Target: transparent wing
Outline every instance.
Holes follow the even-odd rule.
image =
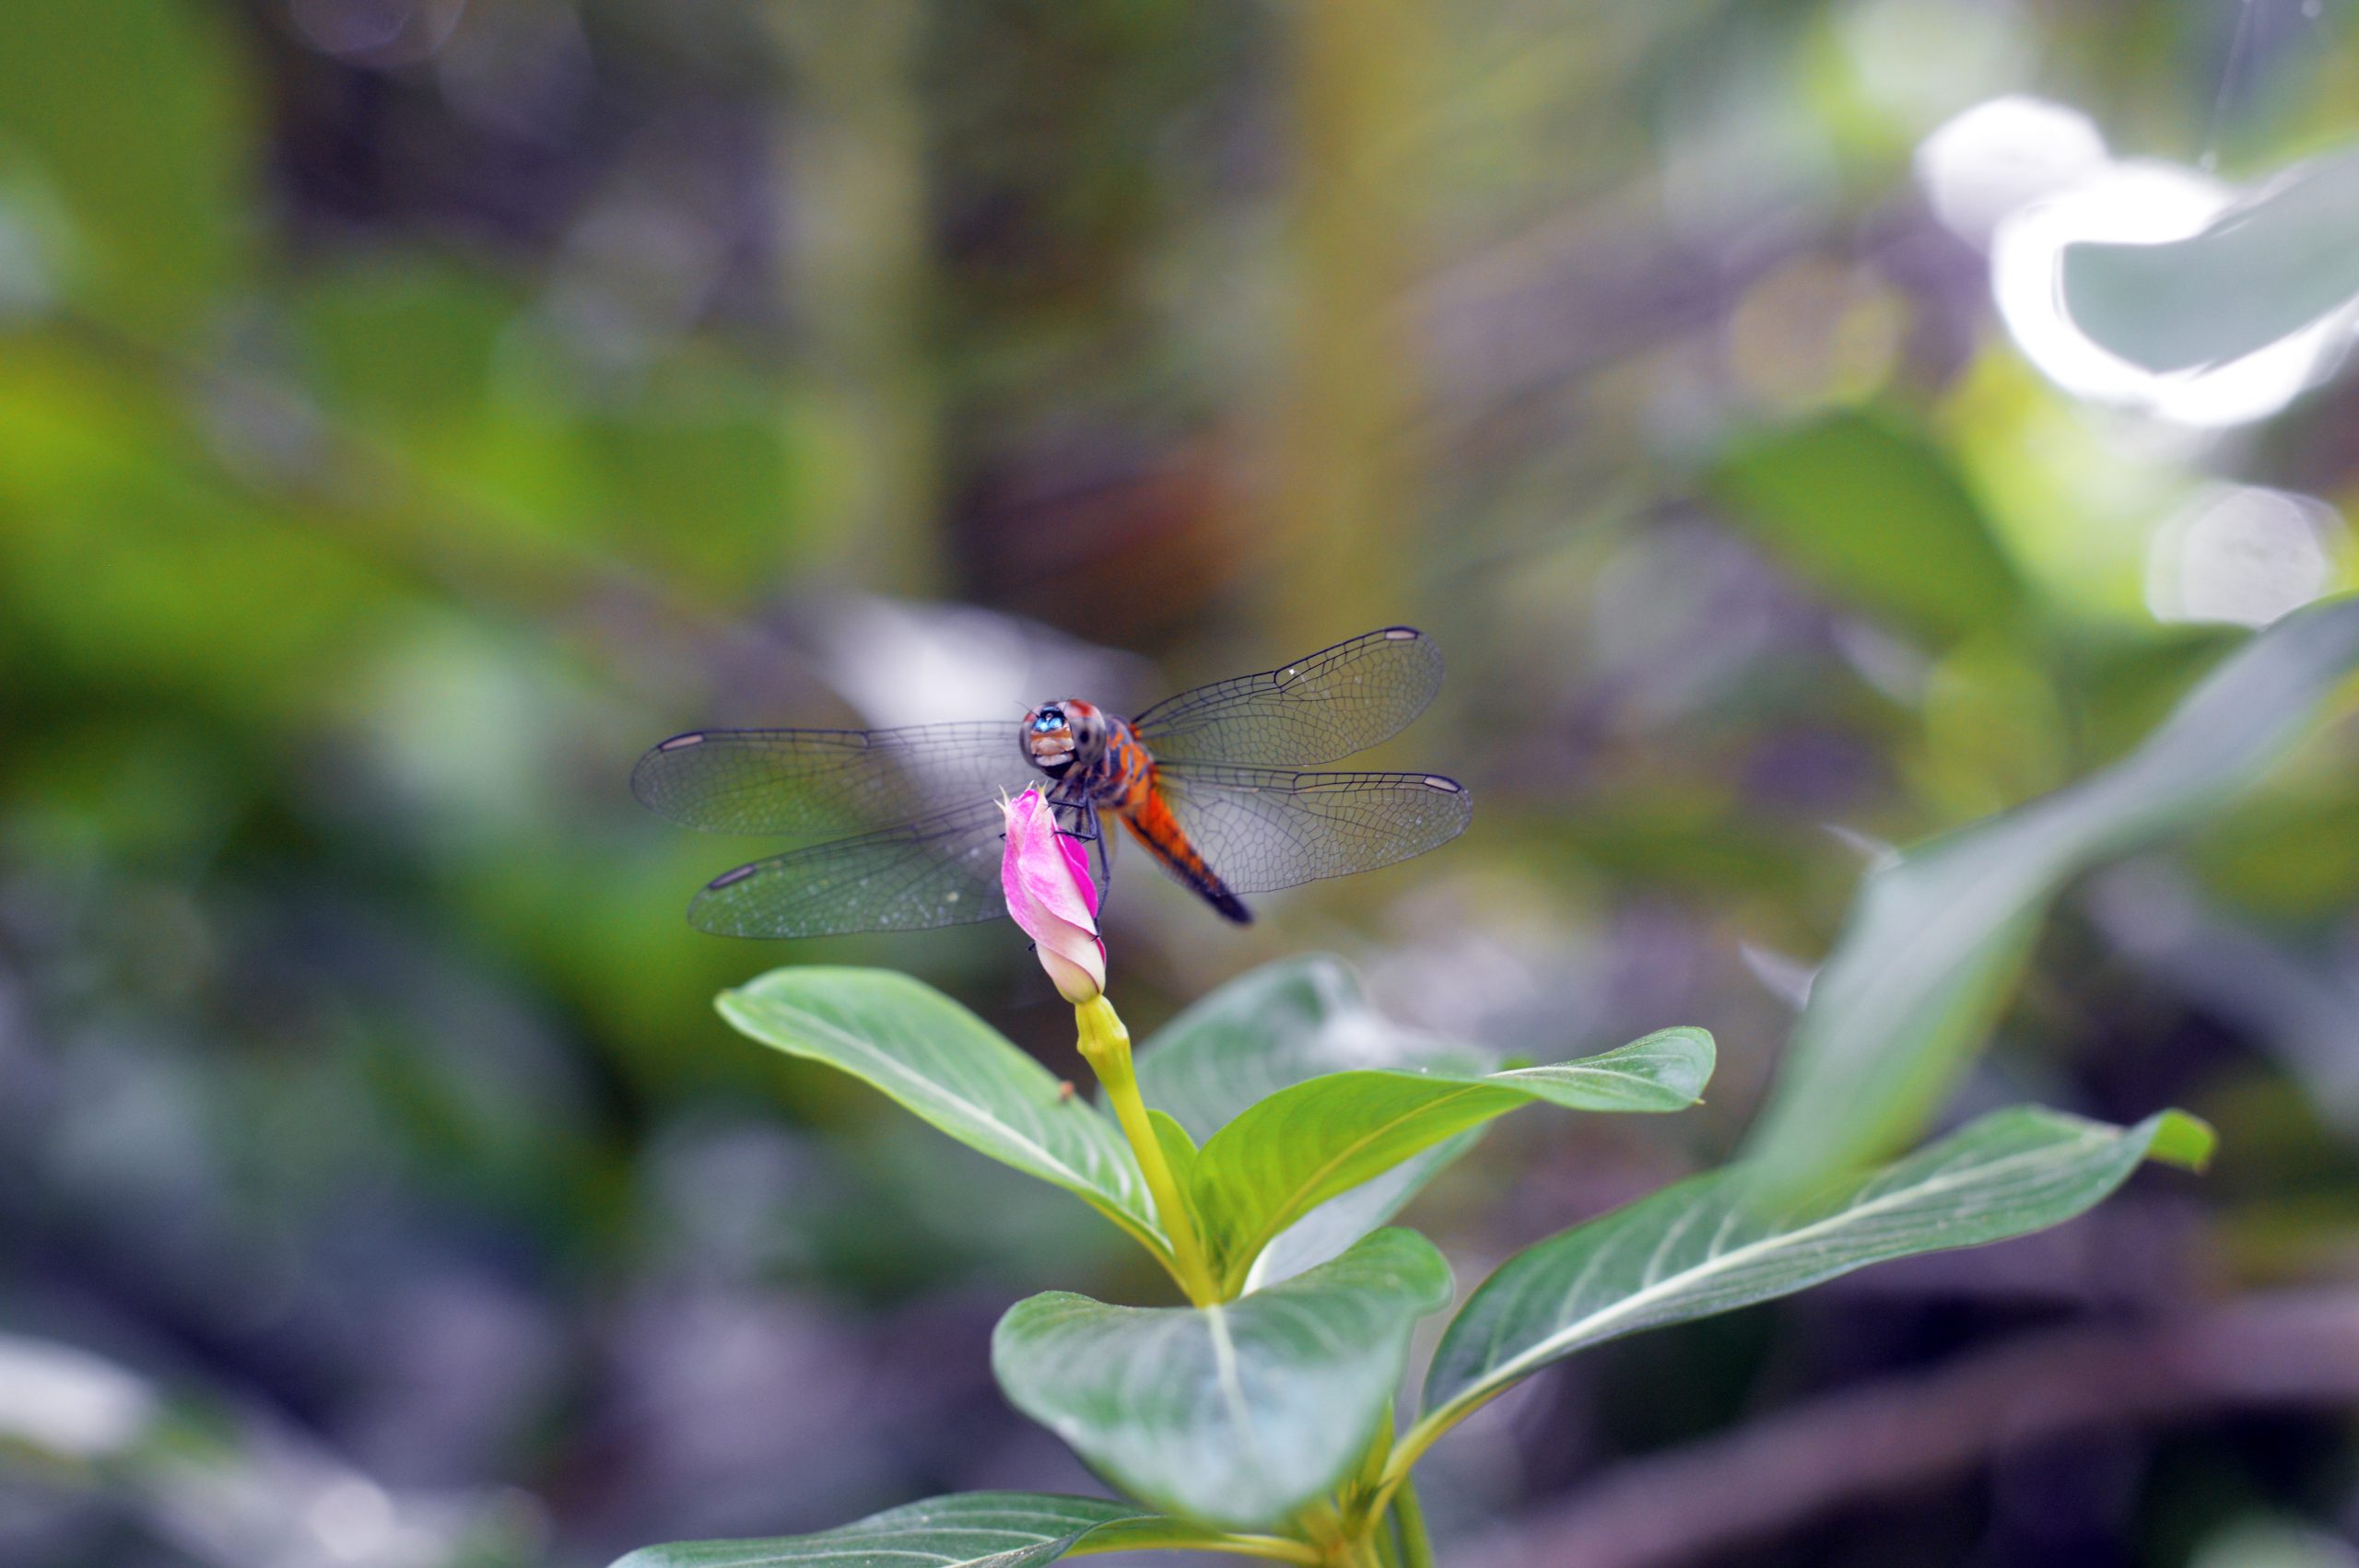
[[[1413,720],[1431,701],[1442,678],[1442,659],[1431,640],[1414,628],[1396,626],[1366,634],[1272,671],[1226,680],[1171,696],[1132,720],[1134,733],[1160,761],[1196,759],[1267,766],[1315,765],[1355,754],[1391,737]]]
[[[1214,872],[1237,894],[1259,893],[1381,867],[1421,854],[1459,836],[1472,818],[1472,798],[1457,781],[1438,775],[1371,772],[1307,772],[1203,764],[1180,764],[1165,766],[1157,783],[1176,820]]]
[[[692,898],[689,923],[710,933],[745,937],[790,938],[931,929],[998,918],[1006,913],[999,884],[1003,818],[996,798],[963,802],[901,825],[808,847],[742,866],[715,879]]]
[[[632,790],[645,805],[676,823],[710,831],[753,835],[816,836],[844,833],[906,820],[959,802],[994,799],[1003,788],[1014,793],[1038,778],[1020,753],[1016,724],[1012,721],[932,725],[892,730],[714,730],[673,736],[644,755],[633,769]]]

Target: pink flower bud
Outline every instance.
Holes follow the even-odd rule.
[[[1003,805],[1006,827],[1001,880],[1010,915],[1034,942],[1039,961],[1062,996],[1077,1006],[1101,995],[1105,982],[1105,951],[1097,933],[1098,893],[1087,871],[1087,852],[1083,843],[1058,831],[1055,814],[1038,789],[1028,789]]]

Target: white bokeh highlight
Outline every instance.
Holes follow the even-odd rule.
[[[143,1380],[107,1361],[65,1345],[12,1336],[0,1336],[0,1439],[55,1457],[91,1461],[117,1454],[143,1435],[157,1413],[158,1402],[151,1387]]]
[[[2074,243],[2158,244],[2194,238],[2239,200],[2239,192],[2194,169],[2158,160],[2111,158],[2093,121],[2066,106],[2014,95],[1978,105],[1943,124],[1920,143],[1914,164],[1921,189],[1944,227],[1989,252],[1995,307],[2020,352],[2047,378],[2074,396],[2184,427],[2215,429],[2267,418],[2334,370],[2353,333],[2353,309],[2330,312],[2300,330],[2234,360],[2179,372],[2159,373],[2117,356],[2092,340],[2071,318],[2062,290],[2064,250]]]
[[[2147,598],[2151,611],[2161,620],[2263,626],[2327,592],[2337,581],[2348,533],[2337,510],[2316,497],[2253,486],[2212,486],[2157,529],[2148,556]]]
[[[1977,105],[1943,123],[1920,143],[1913,158],[1916,177],[1937,217],[1949,230],[1984,249],[2005,217],[2032,203],[2067,190],[2103,172],[2111,164],[2107,146],[2093,120],[2076,110],[2025,95],[2009,95]]]

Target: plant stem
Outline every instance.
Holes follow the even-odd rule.
[[[1250,1556],[1311,1568],[1321,1568],[1328,1561],[1321,1550],[1307,1541],[1272,1535],[1239,1532],[1207,1533],[1175,1520],[1143,1520],[1089,1536],[1068,1555],[1075,1558],[1109,1553],[1167,1549],[1196,1552]]]
[[[1405,1508],[1417,1513],[1419,1531],[1422,1535],[1422,1517],[1410,1489],[1410,1475],[1414,1467],[1434,1442],[1475,1410],[1505,1390],[1503,1387],[1473,1398],[1429,1411],[1396,1440],[1366,1506],[1368,1518],[1380,1518],[1397,1496],[1406,1496]]]
[[[1188,1550],[1252,1556],[1314,1568],[1323,1561],[1318,1550],[1305,1542],[1267,1535],[1231,1534],[1215,1537],[1174,1539],[1167,1544]],[[1132,1542],[1119,1539],[1110,1550],[1129,1550],[1132,1545],[1166,1544],[1143,1541]]]
[[[1454,1426],[1506,1390],[1504,1384],[1474,1398],[1461,1397],[1460,1400],[1428,1411],[1396,1440],[1373,1491],[1368,1510],[1371,1517],[1380,1514],[1397,1492],[1407,1489],[1411,1470],[1429,1447]]]
[[[1177,1278],[1192,1303],[1200,1306],[1215,1305],[1225,1300],[1205,1259],[1189,1206],[1174,1177],[1139,1093],[1133,1066],[1130,1034],[1109,1003],[1102,995],[1075,1006],[1080,1052],[1097,1075],[1140,1167],[1171,1246]]]
[[[1393,1516],[1398,1526],[1402,1568],[1434,1568],[1431,1542],[1426,1527],[1421,1507],[1412,1480],[1405,1473],[1392,1502]]]

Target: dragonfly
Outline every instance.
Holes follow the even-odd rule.
[[[1385,867],[1453,839],[1471,820],[1472,798],[1455,778],[1426,772],[1311,771],[1388,740],[1419,716],[1438,689],[1443,662],[1432,641],[1414,627],[1389,626],[1273,668],[1185,691],[1125,720],[1078,697],[1043,702],[1013,723],[1003,720],[881,729],[698,730],[666,739],[640,757],[631,778],[637,799],[671,821],[707,831],[818,840],[722,872],[692,898],[689,923],[713,934],[779,939],[922,930],[1002,918],[1003,797],[1028,786],[1041,788],[1062,829],[1096,845],[1100,880],[1111,884],[1110,824],[1119,823],[1163,869],[1229,921],[1251,920],[1243,896]]]

